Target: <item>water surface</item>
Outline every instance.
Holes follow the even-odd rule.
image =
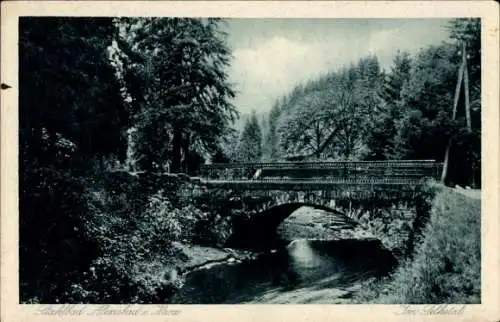
[[[378,240],[318,240],[296,239],[284,247],[262,254],[253,260],[208,266],[204,269],[190,273],[187,277],[185,286],[167,302],[174,303],[197,304],[277,303],[341,303],[343,299],[351,297],[367,279],[387,275],[396,263],[391,253],[383,248]]]

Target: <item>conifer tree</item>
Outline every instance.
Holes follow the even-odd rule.
[[[398,121],[402,116],[403,111],[403,107],[401,103],[401,92],[404,85],[408,82],[410,74],[411,62],[410,54],[406,52],[402,52],[398,51],[393,61],[390,72],[387,74],[382,82],[383,87],[381,93],[384,103],[379,113],[374,114],[374,127],[368,138],[368,145],[370,149],[369,159],[381,160],[393,158],[394,153],[394,138],[397,132],[396,126]]]
[[[262,131],[257,118],[255,111],[253,111],[251,116],[246,122],[240,138],[240,143],[239,148],[241,161],[248,162],[260,162],[262,155]]]
[[[219,139],[226,134],[237,113],[230,101],[234,93],[228,81],[227,67],[230,62],[230,50],[226,42],[226,35],[220,30],[220,19],[171,18],[140,18],[124,22],[125,35],[123,41],[133,45],[127,54],[133,62],[127,72],[128,87],[134,91],[132,95],[135,105],[135,119],[139,133],[139,147],[143,168],[149,169],[155,164],[170,162],[172,172],[186,171],[190,163],[189,156],[193,154],[215,154],[218,150]]]
[[[268,116],[268,131],[265,143],[268,153],[268,158],[271,160],[276,160],[279,156],[279,146],[277,130],[277,125],[278,119],[280,115],[280,107],[277,101],[273,106]]]

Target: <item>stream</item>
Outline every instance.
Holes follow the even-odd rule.
[[[293,303],[313,303],[317,304],[336,303],[348,303],[349,299],[361,288],[363,283],[370,279],[387,275],[394,268],[396,261],[390,252],[384,248],[379,240],[371,238],[356,238],[335,240],[304,238],[295,238],[286,240],[283,247],[259,254],[256,258],[241,261],[235,260],[220,264],[208,265],[187,275],[185,285],[167,302],[182,304],[231,304],[254,303],[278,304]]]

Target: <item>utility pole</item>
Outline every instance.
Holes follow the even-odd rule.
[[[472,132],[471,127],[470,104],[469,99],[469,82],[467,68],[467,63],[466,42],[462,40],[462,62],[459,69],[457,82],[454,99],[453,108],[452,120],[455,120],[462,82],[464,82],[465,105],[467,125],[468,132],[471,133]],[[444,185],[448,170],[449,158],[449,154],[451,143],[451,138],[449,138],[448,145],[445,154],[442,174],[441,177],[441,181]]]

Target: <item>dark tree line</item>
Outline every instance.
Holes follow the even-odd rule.
[[[277,100],[268,117],[269,129],[264,141],[265,158],[280,160],[328,159],[339,160],[433,159],[443,161],[447,145],[451,142],[449,184],[480,185],[481,87],[480,80],[481,60],[480,19],[455,19],[449,24],[450,40],[441,44],[423,48],[415,55],[404,52],[397,52],[390,70],[381,70],[377,56],[371,56],[360,59],[357,63],[336,72],[330,72],[319,78],[297,86],[287,95]],[[472,131],[467,130],[465,115],[465,92],[461,86],[456,118],[452,119],[453,104],[461,59],[462,41],[466,44]]]
[[[19,26],[20,43],[19,74],[20,93],[19,97],[20,195],[20,272],[21,300],[30,297],[53,298],[65,288],[64,281],[74,279],[93,254],[93,247],[87,243],[80,229],[80,216],[85,205],[81,197],[84,187],[82,178],[86,176],[93,160],[115,156],[124,157],[126,145],[122,131],[129,125],[129,116],[122,102],[119,84],[115,81],[114,71],[108,60],[106,48],[116,34],[111,19],[35,18],[21,18]]]

